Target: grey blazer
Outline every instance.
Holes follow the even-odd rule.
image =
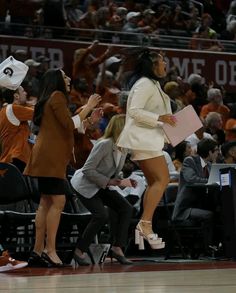
[[[123,167],[127,153],[126,151],[122,152],[123,153],[119,152],[117,147],[114,143],[112,139],[108,138],[109,139],[103,139],[96,142],[92,150],[83,167],[75,172],[71,180],[71,183],[74,189],[80,194],[86,198],[92,198],[101,188],[105,189],[111,177],[117,178],[120,172]]]
[[[193,189],[189,188],[188,185],[196,183],[201,183],[205,184],[209,180],[205,176],[202,168],[200,156],[196,155],[197,156],[190,156],[185,158],[183,164],[182,168],[180,172],[179,185],[177,196],[173,213],[172,218],[174,220],[180,220],[180,221],[188,219],[191,211],[191,208],[196,207],[196,203],[199,201],[198,194],[199,190],[194,192]]]

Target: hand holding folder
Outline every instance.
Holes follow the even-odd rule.
[[[167,138],[173,147],[174,147],[181,142],[190,135],[192,134],[203,126],[203,125],[199,117],[192,106],[193,105],[189,105],[184,108],[178,112],[173,115],[176,119],[176,125],[171,127],[168,123],[163,125],[163,129]]]

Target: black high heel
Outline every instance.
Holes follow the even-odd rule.
[[[28,266],[31,267],[48,267],[50,266],[48,262],[49,261],[44,260],[40,255],[33,251],[30,254],[28,261]]]
[[[64,264],[62,263],[56,263],[44,252],[43,251],[41,257],[44,261],[48,262],[48,264],[52,267],[56,267],[61,268],[59,267],[64,267]]]
[[[77,252],[74,252],[74,256],[73,256],[75,263],[76,263],[81,266],[88,266],[92,264],[89,262],[88,262],[87,258],[82,258],[77,254],[75,253]]]
[[[124,256],[118,254],[111,250],[110,253],[111,261],[112,263],[112,259],[115,258],[120,264],[127,265],[132,265],[133,263],[133,262],[129,260]]]

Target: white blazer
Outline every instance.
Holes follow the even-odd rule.
[[[159,115],[171,114],[170,98],[162,90],[158,81],[151,80],[145,77],[142,77],[134,84],[130,91],[127,103],[126,123],[117,143],[118,147],[126,148],[136,150],[158,151],[163,149],[165,140],[165,136],[162,128],[163,122],[158,121]]]

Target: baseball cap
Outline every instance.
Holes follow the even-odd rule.
[[[115,56],[112,56],[105,61],[105,66],[108,67],[114,63],[118,63],[121,62],[121,59],[120,59]]]
[[[126,20],[128,21],[132,18],[140,16],[140,12],[136,12],[132,11],[133,12],[129,12],[126,16]]]
[[[50,62],[51,60],[51,59],[44,55],[39,55],[36,59],[36,61],[41,63],[44,62]]]
[[[40,65],[40,63],[35,61],[36,60],[31,59],[27,59],[24,63],[28,66],[31,66],[36,67]]]
[[[144,10],[143,15],[154,14],[155,14],[155,11],[149,8],[149,9]]]

